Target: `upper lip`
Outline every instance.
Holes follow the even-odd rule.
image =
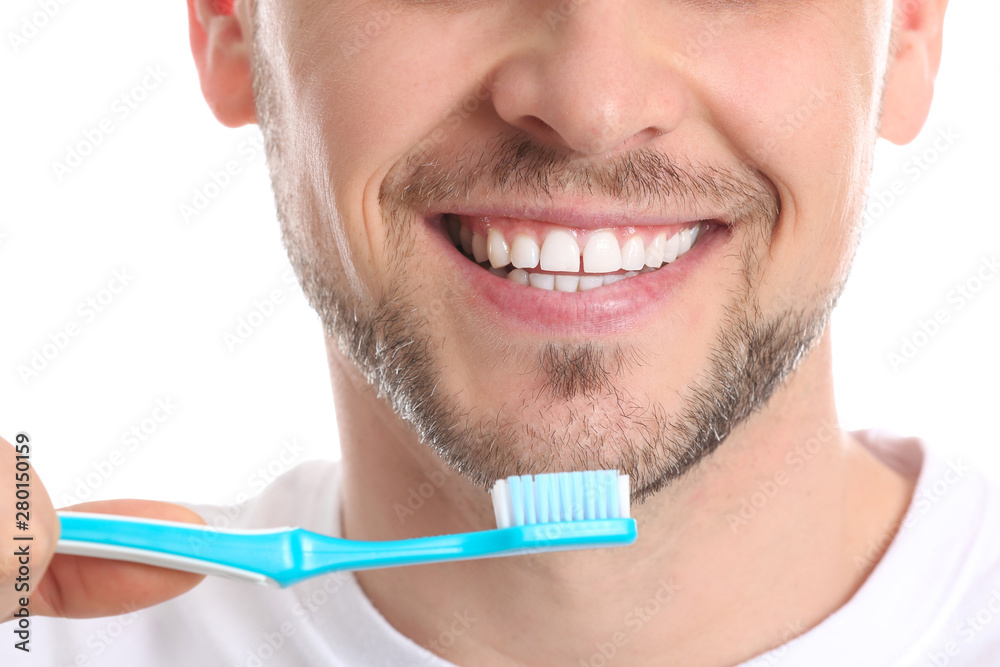
[[[437,204],[421,214],[428,219],[445,214],[474,217],[513,218],[556,224],[583,229],[595,229],[625,226],[661,226],[713,220],[723,220],[728,217],[716,211],[689,209],[672,211],[668,213],[652,213],[647,209],[640,209],[613,204],[597,204],[580,199],[573,201],[563,201],[556,205],[541,206],[530,203],[514,203],[507,199],[504,203],[469,203]]]

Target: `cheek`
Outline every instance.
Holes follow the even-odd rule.
[[[829,284],[843,273],[851,255],[866,184],[874,139],[875,77],[865,73],[877,70],[868,49],[858,47],[864,34],[861,25],[831,26],[827,19],[818,18],[783,24],[779,35],[771,31],[742,31],[701,61],[699,80],[716,82],[701,95],[718,130],[732,142],[735,155],[763,173],[773,182],[781,198],[782,216],[772,238],[769,267],[772,277],[780,271],[786,285],[793,282],[805,289]]]
[[[296,122],[303,132],[313,132],[306,142],[313,166],[324,164],[326,189],[344,225],[343,235],[355,259],[355,267],[365,282],[379,281],[390,254],[385,252],[386,230],[378,205],[378,190],[388,170],[408,152],[425,142],[447,145],[460,145],[463,133],[475,131],[466,121],[473,114],[461,111],[463,101],[479,109],[489,97],[470,55],[485,26],[453,19],[449,21],[401,10],[399,3],[370,3],[343,10],[336,18],[313,16],[314,23],[331,27],[320,35],[296,36],[296,51],[303,55],[295,64],[296,96],[301,114]]]

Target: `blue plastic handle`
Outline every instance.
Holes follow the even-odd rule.
[[[476,532],[384,542],[363,542],[325,536],[299,528],[262,531],[223,530],[200,525],[95,514],[60,512],[61,532],[60,543],[88,543],[111,547],[103,557],[114,558],[114,547],[130,554],[129,560],[141,560],[135,553],[161,554],[262,575],[285,587],[311,577],[338,570],[356,570],[565,550],[620,546],[634,543],[637,537],[635,520],[630,518],[589,520],[520,526]],[[182,559],[174,568],[200,570],[185,567]]]

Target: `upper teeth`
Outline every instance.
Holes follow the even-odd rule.
[[[487,254],[493,268],[501,268],[506,266],[511,262],[510,255],[510,247],[501,233],[497,230],[491,228],[488,234],[487,243]]]
[[[511,246],[511,262],[515,268],[534,268],[538,266],[540,255],[540,249],[536,242],[528,236],[523,234],[520,234],[515,237]]]
[[[580,249],[572,235],[565,231],[556,230],[549,233],[541,247],[539,255],[539,263],[542,270],[549,271],[577,273],[580,268]],[[535,242],[525,236],[531,244]]]
[[[496,225],[489,228],[486,236],[472,231],[453,216],[448,219],[448,230],[453,242],[479,263],[488,262],[499,276],[502,269],[513,267],[506,277],[522,284],[561,291],[583,291],[614,282],[642,270],[652,270],[676,260],[690,249],[702,230],[702,224],[680,230],[668,237],[666,232],[659,233],[646,243],[638,233],[623,239],[612,231],[599,231],[591,234],[581,250],[576,237],[569,230],[555,229],[549,230],[540,246],[533,236],[523,232],[514,233],[510,241]],[[544,273],[529,273],[529,269],[579,275],[582,263],[583,274],[614,274],[590,277],[586,275],[560,276]],[[630,273],[616,274],[623,270]]]

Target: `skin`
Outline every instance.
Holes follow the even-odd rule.
[[[209,0],[190,0],[191,43],[204,95],[217,118],[230,127],[261,121],[267,144],[285,242],[305,290],[327,325],[327,346],[344,463],[344,536],[352,539],[392,539],[482,529],[494,526],[485,485],[509,467],[511,473],[564,469],[591,451],[594,461],[619,464],[647,485],[633,509],[641,540],[627,549],[553,554],[366,572],[356,574],[375,607],[402,633],[459,665],[578,664],[622,632],[615,660],[636,665],[731,665],[801,635],[851,598],[890,541],[912,495],[913,482],[880,463],[835,423],[830,332],[826,317],[850,270],[877,136],[905,144],[917,135],[926,118],[939,61],[945,0],[501,2],[260,0],[222,11]],[[406,162],[470,94],[480,102],[457,127],[438,134],[429,155],[453,167],[463,149],[481,153],[488,165],[490,138],[515,136],[555,152],[589,174],[646,150],[678,161],[694,178],[708,172],[751,173],[762,190],[747,190],[778,215],[757,225],[739,219],[720,237],[718,248],[645,315],[614,330],[526,331],[477,312],[431,229],[419,222],[419,206],[384,194],[413,179]],[[638,458],[676,464],[669,451],[641,442],[653,417],[626,417],[617,396],[659,407],[663,442],[681,442],[678,421],[692,390],[708,376],[714,345],[733,312],[756,324],[786,321],[793,314],[816,326],[794,367],[773,375],[778,384],[746,419],[732,419],[717,450],[666,479]],[[421,346],[439,411],[401,415],[400,383],[352,351],[358,338],[345,313],[370,324],[386,313],[414,313],[406,329]],[[151,569],[56,557],[39,592],[48,613],[95,616],[121,603],[118,593],[86,589],[101,567],[132,567],[151,599],[142,605],[186,590],[198,580]],[[558,391],[539,349],[579,351],[588,341],[595,359],[607,360],[616,348],[634,351],[636,360],[601,375],[601,388]],[[571,178],[556,195],[594,212],[622,204],[605,193],[587,198]],[[780,488],[759,511],[739,522],[740,504],[782,473]],[[400,515],[410,490],[430,480],[440,481],[416,512]],[[174,509],[160,504],[105,507],[104,510],[160,517]],[[449,418],[463,438],[452,442],[434,439],[430,421]],[[472,199],[497,189],[487,178],[468,188]],[[480,453],[493,444],[499,458],[473,457],[456,466],[464,452]],[[476,621],[445,636],[456,612]],[[383,336],[380,355],[392,358],[392,337]],[[661,213],[681,207],[679,198],[659,203]]]

